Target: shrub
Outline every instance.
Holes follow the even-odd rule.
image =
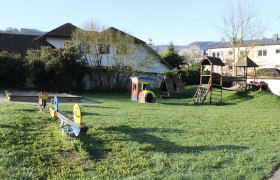
[[[69,47],[61,48],[54,49],[50,47],[42,47],[37,50],[28,50],[27,55],[25,59],[25,64],[28,70],[28,73],[32,80],[32,83],[39,89],[61,91],[70,91],[74,90],[78,91],[83,89],[83,79],[87,69],[82,59],[82,53],[77,49],[73,47]]]
[[[0,76],[1,88],[19,88],[24,86],[26,79],[25,74],[25,70],[21,56],[18,54],[13,54],[7,52],[7,51],[4,51],[0,52]]]
[[[199,84],[200,78],[200,65],[198,64],[193,64],[189,67],[187,68],[181,67],[183,68],[175,68],[169,71],[164,73],[166,76],[171,77],[177,77],[182,78],[184,82],[186,82],[187,85],[194,85]]]

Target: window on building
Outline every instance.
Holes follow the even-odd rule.
[[[276,54],[280,54],[280,49],[276,49]]]
[[[258,50],[258,56],[267,56],[267,50]]]
[[[228,55],[233,55],[233,51],[228,51]]]
[[[101,44],[97,47],[99,48],[99,53],[102,54],[109,54],[110,52],[110,46],[108,45]]]
[[[229,70],[232,70],[232,66],[229,66]]]
[[[220,53],[218,51],[217,53],[217,57],[219,58],[220,57]]]
[[[216,53],[214,51],[212,54],[213,57],[216,57]]]

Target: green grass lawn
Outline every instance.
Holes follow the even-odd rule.
[[[191,98],[194,92],[192,86],[188,91],[188,99],[159,99],[153,104],[142,104],[130,101],[128,93],[114,93],[108,94],[102,93],[82,94],[84,98],[94,100],[95,104],[81,105],[84,111],[84,121],[93,126],[85,137],[75,140],[67,140],[58,129],[57,122],[50,118],[47,111],[40,111],[36,104],[0,104],[0,134],[1,138],[0,149],[0,179],[6,179],[55,179],[169,179],[262,179],[268,177],[280,164],[280,142],[279,138],[280,128],[280,98],[265,92],[252,92],[248,94],[224,91],[224,106],[206,104],[202,106],[193,105]],[[60,110],[68,114],[72,113],[72,105],[62,104]]]

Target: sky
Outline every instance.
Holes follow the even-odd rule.
[[[150,38],[155,45],[166,45],[172,42],[176,45],[186,45],[194,41],[219,41],[223,38],[223,34],[218,27],[223,25],[221,20],[228,14],[230,7],[234,7],[240,2],[248,4],[259,12],[258,17],[263,21],[267,28],[264,37],[271,38],[273,34],[280,34],[280,0],[0,0],[0,29],[4,30],[9,27],[18,28],[26,28],[37,29],[43,31],[49,31],[68,22],[83,29],[85,24],[92,21],[96,21],[106,26],[111,27],[111,26],[124,31],[142,40],[148,42]]]

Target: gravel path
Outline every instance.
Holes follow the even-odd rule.
[[[278,168],[278,170],[274,172],[274,174],[269,178],[267,179],[270,180],[280,180],[280,168]]]

